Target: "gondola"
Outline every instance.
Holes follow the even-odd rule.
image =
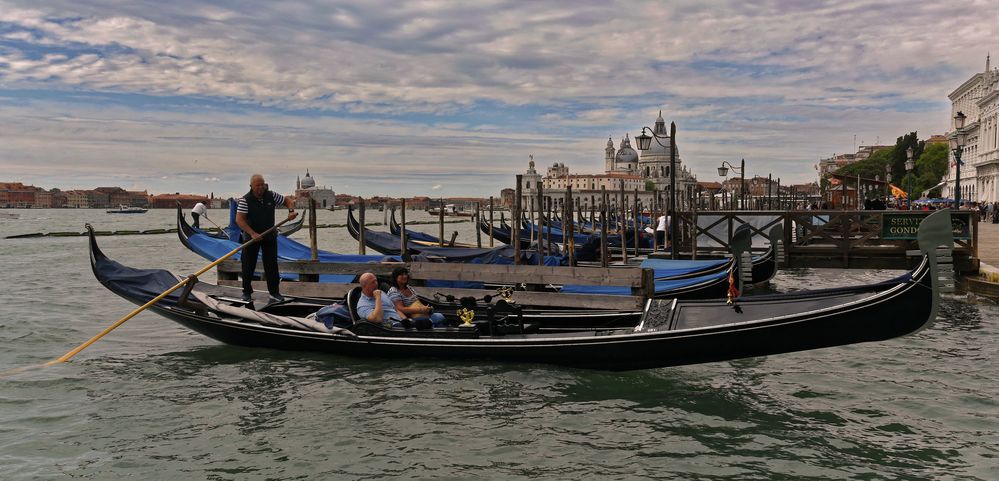
[[[410,229],[405,229],[405,233],[408,239],[416,241],[421,241],[431,243],[440,244],[440,240],[438,237],[428,234]],[[400,236],[403,230],[396,221],[395,214],[395,208],[391,209],[389,226],[391,235]]]
[[[537,334],[531,325],[518,322],[507,306],[497,305],[489,319],[468,319],[470,325],[444,328],[390,328],[359,320],[351,307],[359,294],[354,289],[345,300],[349,320],[339,326],[308,317],[319,306],[308,302],[273,303],[256,311],[233,299],[239,290],[196,283],[185,298],[175,292],[149,309],[209,337],[231,345],[317,352],[364,358],[435,359],[537,363],[610,370],[644,369],[730,360],[890,339],[919,331],[935,318],[940,293],[936,247],[953,245],[949,212],[943,209],[923,219],[918,236],[922,258],[915,269],[895,280],[872,285],[738,299],[730,306],[723,300],[699,301],[649,300],[638,324],[631,328]],[[96,236],[90,235],[90,258],[94,275],[107,289],[136,304],[143,304],[183,279],[164,270],[129,268],[106,257],[97,246]]]

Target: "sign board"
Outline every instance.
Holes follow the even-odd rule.
[[[883,214],[881,239],[889,240],[913,240],[917,239],[918,228],[921,221],[932,212],[887,213]],[[971,212],[959,213],[951,213],[951,220],[954,239],[965,240],[970,239],[970,232]]]

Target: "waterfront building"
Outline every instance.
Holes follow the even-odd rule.
[[[308,208],[310,198],[315,199],[317,203],[317,208],[327,209],[336,205],[337,196],[333,190],[325,186],[319,188],[307,169],[305,178],[297,178],[295,191],[294,195],[296,208]]]
[[[131,197],[127,191],[119,187],[99,187],[90,191],[90,208],[116,208],[122,205],[130,205]]]
[[[150,207],[155,208],[163,208],[176,209],[179,203],[181,208],[188,209],[193,208],[198,202],[207,203],[209,200],[207,196],[200,195],[175,193],[173,194],[161,194],[150,197]]]
[[[683,163],[677,147],[676,152],[676,172],[670,171],[670,147],[673,142],[660,112],[653,129],[658,140],[652,140],[650,149],[640,154],[631,145],[630,135],[626,134],[615,150],[613,139],[609,138],[604,150],[604,172],[596,174],[573,174],[565,163],[557,162],[548,167],[543,177],[537,170],[531,155],[527,170],[522,176],[522,208],[534,210],[538,195],[538,185],[543,186],[546,206],[550,201],[558,210],[563,205],[567,188],[571,185],[573,202],[584,209],[599,208],[601,200],[601,187],[608,192],[610,205],[617,209],[622,184],[626,195],[626,203],[630,205],[637,191],[639,200],[645,209],[651,207],[655,194],[660,196],[656,203],[667,202],[671,178],[676,177],[677,199],[677,209],[684,209],[697,193],[697,179]]]
[[[85,190],[69,190],[64,192],[66,199],[65,207],[70,208],[90,208],[88,192]]]
[[[984,72],[976,73],[948,96],[952,104],[951,118],[953,127],[953,118],[959,111],[966,116],[964,129],[967,134],[966,141],[961,157],[962,162],[961,177],[961,201],[995,202],[999,200],[999,69],[990,67],[990,57],[987,57]],[[956,163],[952,151],[949,158],[949,169],[943,180],[945,184],[942,189],[943,197],[954,199],[956,178]]]
[[[33,186],[27,186],[20,182],[10,182],[6,183],[0,183],[0,207],[13,208],[31,208],[35,207],[39,196],[39,191],[44,192],[42,200],[50,205],[51,198],[48,192]]]
[[[127,205],[135,207],[148,208],[150,204],[149,196],[148,191],[145,190],[141,191],[126,191],[129,197],[129,201]]]

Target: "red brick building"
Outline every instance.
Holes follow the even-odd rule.
[[[208,203],[210,199],[206,196],[200,195],[173,193],[175,194],[161,194],[152,196],[149,207],[154,208],[168,208],[173,209],[177,208],[179,202],[181,207],[187,209],[193,208],[197,202]]]

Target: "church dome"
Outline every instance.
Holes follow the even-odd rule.
[[[617,152],[615,159],[616,163],[633,163],[638,162],[638,153],[631,147],[628,135],[626,133],[626,137],[622,141],[620,147]]]
[[[301,189],[310,189],[315,188],[316,184],[314,179],[310,175],[308,170],[305,178],[301,180]]]

